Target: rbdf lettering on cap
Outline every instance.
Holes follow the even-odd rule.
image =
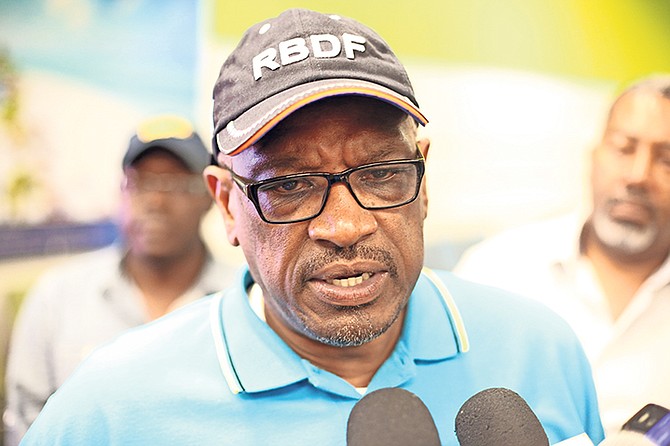
[[[348,59],[355,59],[355,52],[365,52],[366,38],[344,32],[341,39],[331,34],[310,35],[308,40],[300,37],[280,42],[277,49],[269,48],[253,58],[252,63],[254,79],[259,80],[263,76],[262,71],[264,67],[272,70],[276,70],[283,66],[302,61],[310,57],[321,59],[337,57],[341,55],[344,47],[344,56]]]

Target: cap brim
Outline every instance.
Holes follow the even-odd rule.
[[[211,155],[195,133],[187,138],[182,139],[172,138],[159,139],[147,142],[141,141],[136,137],[133,138],[130,146],[123,159],[123,166],[124,168],[134,163],[137,159],[148,151],[154,149],[164,150],[170,153],[182,162],[192,173],[201,173],[209,163]]]
[[[390,89],[380,85],[366,81],[353,79],[326,79],[297,86],[279,93],[256,105],[236,119],[228,123],[226,127],[218,131],[215,138],[219,151],[230,156],[236,155],[256,142],[281,121],[303,106],[328,97],[347,95],[357,95],[377,98],[393,105],[404,111],[420,124],[425,126],[428,121],[412,101]]]

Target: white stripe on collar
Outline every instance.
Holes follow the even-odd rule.
[[[219,293],[212,301],[210,309],[210,328],[211,328],[220,368],[228,386],[233,394],[238,394],[243,391],[241,384],[233,368],[225,343],[225,335],[223,330],[221,317],[222,313],[222,306],[224,293]]]
[[[445,285],[436,273],[427,267],[423,267],[422,272],[430,281],[433,284],[440,294],[448,309],[452,320],[454,332],[457,342],[459,352],[464,353],[468,351],[470,347],[469,340],[462,317],[454,300]]]

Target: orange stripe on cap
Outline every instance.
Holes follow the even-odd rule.
[[[229,153],[223,152],[229,156],[233,156],[241,152],[250,146],[266,133],[289,115],[298,109],[308,104],[327,97],[350,94],[357,94],[374,97],[381,99],[396,105],[407,112],[425,126],[428,122],[427,118],[414,106],[409,102],[403,101],[393,95],[369,88],[361,87],[341,87],[318,92],[304,98],[292,104],[275,116],[253,133],[251,137],[238,147]]]

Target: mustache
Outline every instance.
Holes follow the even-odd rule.
[[[397,266],[391,253],[384,249],[376,247],[354,245],[346,247],[337,247],[330,250],[310,255],[303,260],[297,270],[300,277],[307,277],[312,275],[320,269],[332,263],[341,261],[364,260],[370,260],[375,261],[384,265],[392,277],[397,277]]]
[[[643,207],[649,211],[653,213],[655,211],[655,207],[651,201],[650,201],[647,193],[643,191],[637,190],[627,190],[623,195],[612,197],[607,200],[607,204],[610,208],[618,204],[628,203],[632,203],[639,206]]]

